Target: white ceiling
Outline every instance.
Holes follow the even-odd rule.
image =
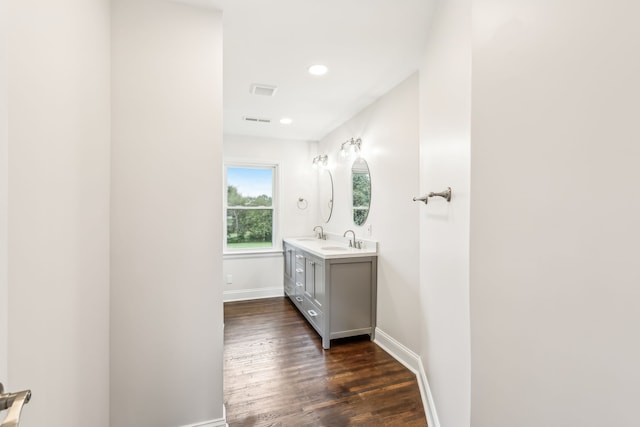
[[[224,63],[224,133],[285,139],[318,140],[343,123],[417,70],[429,22],[431,0],[190,0],[193,2],[215,7],[223,11]],[[250,86],[254,83],[278,86],[274,97],[258,96],[250,93]],[[323,77],[312,76],[307,71],[308,66],[321,62],[329,67],[329,72]],[[243,122],[243,115],[272,119],[270,124]],[[286,126],[278,122],[283,117],[290,117],[294,122]]]

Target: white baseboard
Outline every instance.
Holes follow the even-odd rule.
[[[226,302],[239,301],[265,298],[280,297],[284,296],[284,287],[278,287],[274,288],[265,288],[251,289],[233,290],[223,291],[223,301]]]
[[[410,370],[417,375],[419,371],[420,359],[418,355],[390,336],[380,329],[376,327],[374,342]]]
[[[224,404],[223,406],[223,417],[220,419],[205,421],[193,424],[186,425],[180,427],[229,427],[227,423],[226,422],[226,408]]]
[[[186,425],[180,427],[228,427],[228,424],[226,422],[226,418],[221,419],[205,421],[198,423]]]
[[[424,368],[421,359],[420,361],[420,367],[419,374],[417,374],[418,381],[425,410],[427,417],[427,421],[429,426],[440,427],[440,423],[438,418],[434,400],[430,388]]]
[[[419,356],[411,350],[378,328],[376,329],[374,342],[393,357],[416,375],[427,420],[429,427],[440,427],[435,405],[424,368],[421,360]]]

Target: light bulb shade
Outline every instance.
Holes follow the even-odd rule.
[[[314,157],[312,162],[312,166],[315,168],[326,168],[328,165],[328,155],[319,155],[315,157]]]
[[[362,142],[360,138],[356,139],[352,138],[342,143],[340,151],[340,157],[344,159],[351,157],[354,154],[356,154],[358,158],[360,156],[361,142]]]

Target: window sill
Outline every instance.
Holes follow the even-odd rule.
[[[260,258],[277,257],[281,257],[283,253],[283,249],[266,249],[262,250],[257,250],[235,251],[231,251],[223,252],[223,260],[232,259]]]

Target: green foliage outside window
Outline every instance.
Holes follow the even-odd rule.
[[[227,247],[236,249],[243,248],[272,248],[273,230],[273,220],[272,197],[265,195],[260,195],[256,197],[243,196],[234,185],[229,185],[227,196]]]

